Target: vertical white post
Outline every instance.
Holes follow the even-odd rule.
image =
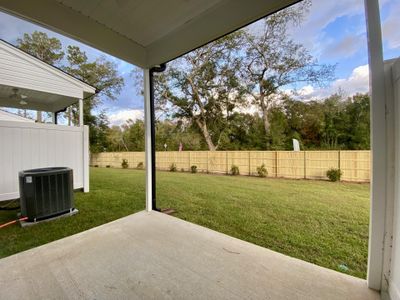
[[[52,115],[52,123],[55,124],[56,124],[56,112],[53,112]]]
[[[387,200],[386,187],[386,160],[387,149],[385,107],[386,96],[385,93],[385,82],[383,56],[379,5],[378,0],[365,0],[365,8],[367,25],[369,57],[371,108],[371,133],[372,167],[371,201],[369,235],[368,268],[367,278],[368,286],[373,289],[380,290],[382,285],[383,249],[385,234],[386,204]]]
[[[84,192],[89,192],[89,159],[90,161],[89,152],[89,128],[88,126],[84,126],[82,127],[83,139],[83,176]]]
[[[84,124],[83,119],[83,100],[81,99],[79,99],[79,125],[81,128]]]
[[[144,108],[145,130],[145,155],[146,177],[146,211],[152,211],[152,162],[151,153],[152,149],[151,140],[151,128],[152,124],[151,124],[150,91],[150,74],[149,69],[144,69]]]

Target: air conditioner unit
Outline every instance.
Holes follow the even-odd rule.
[[[53,167],[51,168],[32,169],[19,172],[20,198],[21,216],[28,217],[28,221],[33,222],[70,212],[74,209],[73,178],[73,170],[65,167]]]

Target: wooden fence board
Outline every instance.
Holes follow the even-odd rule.
[[[196,165],[198,172],[203,172],[223,174],[228,174],[233,165],[239,166],[240,175],[252,175],[257,176],[257,168],[264,164],[268,172],[268,177],[277,177],[299,179],[326,179],[326,171],[331,168],[340,168],[343,173],[342,180],[346,181],[361,182],[370,182],[370,150],[364,151],[301,151],[297,152],[291,151],[180,151],[161,151],[156,153],[156,168],[162,170],[169,170],[171,165],[174,163],[179,171],[190,171],[191,166]],[[144,152],[105,152],[91,155],[91,166],[105,167],[108,166],[116,168],[121,168],[122,159],[128,159],[129,168],[136,168],[139,162],[144,163]]]

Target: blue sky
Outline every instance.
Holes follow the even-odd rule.
[[[295,40],[304,44],[320,63],[337,64],[336,73],[336,79],[327,87],[323,89],[310,86],[300,87],[300,93],[305,99],[325,97],[340,90],[349,95],[359,92],[366,92],[368,88],[368,63],[367,44],[363,0],[341,0],[329,1],[314,0],[310,12],[300,27],[289,29]],[[106,55],[108,59],[112,60],[117,64],[119,73],[125,78],[125,86],[117,101],[112,102],[105,100],[101,108],[106,110],[112,124],[120,124],[128,118],[141,118],[143,114],[143,99],[135,88],[130,73],[134,66],[114,57]],[[38,26],[0,12],[0,38],[15,44],[17,39],[25,33],[30,33],[36,30],[44,31],[60,39],[65,48],[68,44],[75,44],[81,47],[87,54],[90,59],[94,59],[104,53],[68,38]],[[400,56],[400,0],[380,0],[384,50],[384,58],[388,59]]]

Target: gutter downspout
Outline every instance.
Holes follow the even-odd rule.
[[[150,95],[150,110],[151,132],[151,157],[152,165],[151,163],[152,173],[151,171],[152,177],[152,209],[156,211],[160,211],[156,204],[156,161],[155,138],[155,110],[154,87],[154,73],[160,73],[166,70],[166,64],[164,63],[158,66],[152,67],[149,71],[150,83],[149,81]]]

